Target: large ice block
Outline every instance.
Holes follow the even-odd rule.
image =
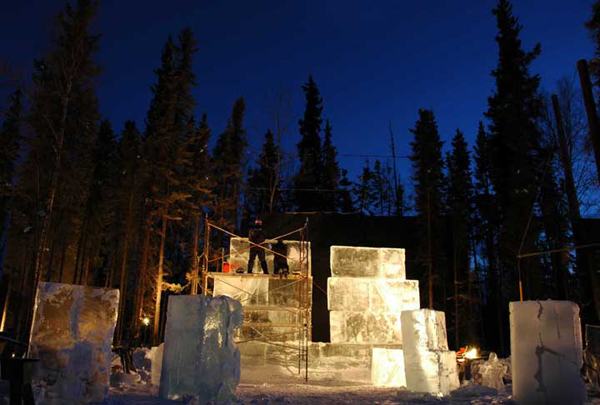
[[[423,350],[416,352],[404,348],[404,359],[406,378],[406,386],[408,390],[416,392],[427,392],[433,394],[441,394],[446,395],[460,386],[457,370],[456,355],[455,351],[433,351]]]
[[[36,403],[51,404],[79,404],[105,401],[108,395],[111,360],[112,356],[111,344],[118,313],[119,290],[65,284],[40,282],[35,301],[34,315],[29,344],[29,357],[40,359],[33,370],[32,383],[36,397]]]
[[[332,343],[367,343],[390,344],[402,344],[402,337],[399,313],[377,313],[370,311],[330,311],[330,337]]]
[[[409,351],[432,350],[448,350],[447,337],[444,312],[425,309],[411,310],[403,311],[401,315],[402,333],[404,344]]]
[[[406,387],[406,379],[404,367],[404,358],[402,349],[373,348],[372,353],[371,380],[374,386],[389,387]]]
[[[236,329],[242,324],[243,316],[241,303],[226,296],[212,297],[200,295],[186,295],[184,296],[169,296],[164,350],[159,394],[162,398],[180,399],[187,395],[203,401],[227,401],[235,398],[235,393],[240,377],[240,355],[233,338]]]
[[[309,269],[311,265],[310,242],[304,242],[303,248],[300,241],[288,240],[283,241],[287,248],[288,264],[291,272],[301,271],[300,262],[308,263]],[[228,259],[231,271],[234,272],[239,269],[246,271],[248,266],[249,252],[250,246],[247,238],[239,238],[235,237],[230,239],[230,255]],[[274,254],[268,251],[265,251],[266,260],[269,273],[273,274],[273,260]],[[262,273],[262,269],[257,258],[253,268],[253,273]],[[270,248],[270,243],[264,243],[265,247]],[[302,269],[302,273],[306,275],[306,269]]]
[[[150,359],[151,383],[156,386],[160,385],[161,374],[162,370],[162,363],[164,351],[164,343],[162,343],[156,347],[152,347],[150,350]]]
[[[269,296],[269,279],[265,277],[241,276],[237,276],[226,274],[214,274],[214,296],[224,295],[239,301],[243,306],[250,305],[268,305]]]
[[[445,313],[426,309],[417,310],[403,311],[401,315],[401,323],[405,365],[407,388],[412,391],[421,392],[428,392],[434,394],[446,394],[459,387],[458,375],[456,365],[456,353],[448,350],[445,320]]]
[[[579,308],[575,303],[567,301],[549,301],[535,301],[513,302],[509,303],[510,315],[511,350],[513,397],[520,404],[583,404],[586,399],[586,390],[580,375],[583,358]]]
[[[402,280],[344,277],[339,278],[333,277],[328,279],[328,309],[334,311],[360,311],[368,309],[375,312],[395,312],[399,313],[404,310],[419,309],[420,303],[418,280]]]
[[[390,278],[405,279],[405,250],[396,248],[382,248],[362,247],[340,246],[331,246],[330,253],[330,264],[332,277],[358,277],[381,278]]]

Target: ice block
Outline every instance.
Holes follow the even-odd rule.
[[[169,296],[164,350],[159,393],[160,397],[167,399],[181,399],[186,395],[205,402],[212,401],[226,401],[235,399],[235,392],[240,379],[240,354],[233,340],[235,330],[242,324],[243,316],[241,303],[226,296],[212,297],[200,295],[186,295],[182,296]]]
[[[391,344],[402,344],[402,337],[399,313],[377,313],[370,311],[330,311],[330,335],[332,343],[368,343]]]
[[[509,303],[510,317],[511,349],[513,396],[518,404],[583,404],[586,399],[586,389],[580,375],[583,359],[579,308],[575,303],[567,301],[535,301],[513,302]]]
[[[405,249],[389,248],[355,247],[347,246],[331,246],[330,253],[330,264],[332,277],[356,277],[405,279]]]
[[[111,344],[118,313],[119,290],[65,284],[40,282],[35,301],[34,315],[29,344],[29,357],[40,359],[33,370],[32,384],[36,397],[36,403],[51,404],[79,404],[105,401],[108,395],[112,354]]]
[[[373,348],[372,353],[371,380],[374,386],[389,387],[406,387],[406,379],[404,367],[404,358],[402,349]]]
[[[426,309],[403,311],[401,315],[401,322],[407,389],[412,391],[446,395],[459,386],[455,352],[448,350],[445,322],[445,313]]]

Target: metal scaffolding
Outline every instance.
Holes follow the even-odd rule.
[[[296,263],[298,267],[285,278],[276,275],[266,274],[226,273],[210,271],[211,263],[217,263],[219,269],[223,269],[223,263],[226,258],[231,256],[231,252],[226,254],[222,251],[218,257],[210,258],[211,246],[210,236],[212,229],[243,241],[247,240],[212,223],[206,218],[204,252],[201,257],[201,277],[194,277],[193,283],[200,281],[202,294],[213,295],[215,283],[221,283],[241,294],[244,298],[240,300],[244,310],[244,322],[238,334],[236,344],[241,345],[251,342],[260,342],[273,347],[297,351],[299,376],[304,370],[304,380],[308,380],[309,345],[312,338],[311,318],[312,298],[312,278],[310,262],[310,246],[308,240],[308,222],[300,228],[258,244],[248,240],[248,247],[238,251],[238,255],[254,246],[274,255],[278,255]],[[284,255],[270,249],[267,244],[280,239],[299,233],[299,245],[298,258]],[[267,285],[267,289],[259,292],[249,292],[242,288],[244,282],[252,284],[252,280]],[[234,280],[240,282],[242,286],[234,284]],[[212,278],[213,289],[208,283]],[[267,279],[266,283],[258,280]]]

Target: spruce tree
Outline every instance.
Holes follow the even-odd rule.
[[[7,246],[8,232],[11,220],[12,203],[14,191],[16,164],[19,154],[22,137],[21,129],[23,117],[22,92],[19,88],[9,98],[10,104],[0,128],[0,164],[0,281],[3,279],[5,255]]]
[[[300,167],[299,171],[294,178],[294,203],[298,211],[318,211],[324,208],[322,197],[318,191],[321,187],[322,173],[324,172],[323,166],[321,140],[320,135],[322,122],[321,115],[323,109],[321,96],[313,78],[309,76],[308,82],[302,86],[306,100],[306,105],[303,119],[299,120],[299,131],[301,136],[301,140],[297,145]]]
[[[338,206],[337,202],[338,198],[340,175],[340,169],[337,160],[337,151],[332,142],[332,128],[329,121],[327,119],[324,131],[324,139],[321,154],[323,161],[322,165],[323,169],[321,182],[321,188],[329,191],[326,191],[322,194],[321,199],[323,204],[322,209],[326,211],[333,212],[338,211]]]
[[[352,182],[347,178],[347,169],[341,169],[341,175],[339,185],[340,190],[337,194],[337,200],[336,204],[340,212],[347,213],[354,212],[355,208],[352,199]]]
[[[280,161],[280,152],[274,141],[274,135],[269,129],[265,135],[265,139],[258,162],[258,166],[251,171],[248,182],[248,190],[246,194],[247,198],[246,205],[248,213],[251,217],[256,217],[258,214],[277,211],[281,206],[281,182],[278,175],[278,165]]]
[[[454,290],[453,295],[454,311],[452,312],[455,347],[460,347],[460,343],[466,341],[473,342],[475,338],[471,290],[470,266],[471,260],[470,254],[471,246],[471,218],[473,195],[473,187],[470,166],[470,157],[467,144],[463,134],[458,129],[451,143],[452,148],[446,159],[446,165],[448,173],[446,203],[447,216],[452,232],[452,252],[453,284]]]
[[[495,80],[495,89],[493,95],[488,98],[488,109],[485,116],[491,121],[489,128],[490,136],[489,140],[490,180],[494,193],[494,204],[496,208],[494,222],[496,226],[499,279],[499,284],[502,288],[498,293],[502,295],[502,308],[511,300],[519,299],[519,279],[523,279],[523,273],[519,274],[516,255],[534,251],[538,230],[532,226],[527,229],[528,222],[543,173],[544,163],[540,157],[540,134],[538,122],[541,117],[542,107],[541,99],[538,93],[540,76],[530,74],[529,65],[540,53],[541,49],[539,43],[529,52],[523,50],[519,37],[522,28],[513,14],[511,3],[507,0],[499,0],[497,7],[493,11],[497,22],[498,32],[496,39],[499,51],[498,66],[491,72]],[[527,259],[529,264],[534,265],[537,259]],[[503,314],[501,323],[506,323],[506,313]],[[507,349],[502,343],[501,351]]]
[[[214,148],[212,158],[213,176],[215,180],[215,205],[212,219],[218,224],[232,231],[236,230],[238,225],[238,213],[243,183],[245,156],[245,150],[247,146],[246,131],[244,127],[245,101],[241,96],[235,102],[225,131],[221,133]],[[215,240],[215,247],[220,248],[220,240]]]
[[[594,56],[595,57],[591,66],[592,73],[594,77],[594,86],[600,86],[600,1],[596,0],[592,5],[592,14],[589,20],[584,24],[589,31],[593,42],[595,47]]]
[[[20,194],[24,199],[23,214],[34,229],[36,242],[30,273],[24,275],[29,294],[29,305],[23,306],[27,313],[21,325],[21,336],[24,340],[29,332],[29,323],[32,317],[33,297],[39,281],[52,261],[55,250],[52,242],[57,241],[61,243],[65,252],[74,239],[82,213],[79,207],[83,207],[86,196],[81,191],[91,179],[90,151],[98,128],[98,104],[95,94],[96,78],[101,70],[93,60],[93,54],[98,48],[99,36],[89,32],[99,2],[92,0],[78,0],[75,6],[67,3],[65,10],[58,15],[56,29],[49,52],[42,58],[35,61],[33,79],[33,91],[28,119],[32,134],[28,146],[28,155],[19,184]],[[61,260],[61,271],[65,263]]]
[[[428,288],[427,293],[422,295],[428,298],[427,307],[433,309],[435,301],[434,296],[435,292],[436,276],[433,271],[443,268],[441,262],[441,228],[443,173],[443,162],[441,150],[443,143],[440,139],[433,111],[424,109],[419,109],[419,117],[414,128],[410,130],[415,139],[411,142],[412,152],[410,158],[412,162],[415,199],[415,208],[417,212],[421,244],[417,257],[423,268]]]

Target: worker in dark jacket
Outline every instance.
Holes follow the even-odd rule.
[[[267,265],[265,257],[265,250],[261,247],[255,245],[251,245],[248,264],[248,273],[252,273],[255,259],[258,256],[264,274],[269,274]],[[256,219],[253,227],[249,230],[249,241],[255,244],[261,244],[267,239],[262,229],[262,222],[260,219]]]
[[[289,273],[289,266],[287,260],[287,247],[282,240],[278,240],[276,244],[272,246],[272,251],[278,254],[274,254],[274,274],[276,275],[280,274],[283,278],[284,275],[286,278]]]

